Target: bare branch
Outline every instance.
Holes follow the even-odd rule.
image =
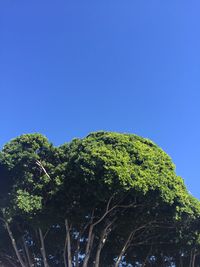
[[[43,237],[44,239],[44,241],[47,236],[51,228],[49,227],[45,233]]]
[[[135,207],[139,206],[134,204],[136,203],[132,203],[128,205],[115,205],[109,209],[106,208],[106,211],[105,212],[100,219],[96,221],[93,225],[94,226],[95,226],[101,222],[109,213],[115,209],[120,208],[126,208]],[[108,208],[109,206],[107,205]]]
[[[155,221],[151,221],[141,226],[136,229],[133,230],[129,235],[119,255],[115,264],[115,267],[119,267],[119,265],[124,254],[128,248],[129,248],[134,237],[137,232],[143,229],[146,229],[147,226],[152,224]]]
[[[46,170],[42,164],[38,159],[36,162],[36,163],[43,171],[47,176],[50,180],[51,179],[49,174],[48,174]]]

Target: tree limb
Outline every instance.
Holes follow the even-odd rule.
[[[3,221],[7,231],[11,240],[13,248],[16,254],[17,258],[19,262],[22,267],[26,267],[24,262],[21,256],[17,247],[15,239],[8,223],[9,222],[7,222],[3,219],[1,217],[2,222]]]
[[[106,241],[108,235],[111,230],[111,226],[113,223],[113,221],[109,223],[103,230],[101,234],[99,243],[97,249],[95,260],[95,263],[94,267],[99,267],[100,257],[101,251]]]
[[[85,257],[83,263],[83,267],[87,267],[88,265],[88,263],[90,255],[91,250],[94,237],[93,230],[94,226],[92,223],[89,228],[88,239],[85,252]]]
[[[49,174],[48,174],[46,170],[42,164],[38,159],[36,162],[36,163],[43,171],[47,176],[50,180],[51,179]]]
[[[120,253],[114,266],[117,267],[119,267],[119,265],[121,261],[122,257],[127,249],[133,237],[134,233],[134,231],[132,231],[129,235],[126,241],[125,242],[125,243]]]
[[[40,248],[42,256],[44,265],[44,267],[49,267],[47,260],[45,247],[44,242],[44,240],[41,228],[39,228],[39,234],[41,245],[41,250]]]
[[[65,219],[65,222],[66,236],[64,250],[63,254],[64,262],[64,266],[72,267],[72,263],[71,248],[71,244],[70,231],[68,221],[69,220]],[[66,259],[66,253],[67,255],[67,262]],[[67,264],[68,261],[68,266]]]
[[[30,256],[29,249],[28,247],[25,239],[24,236],[22,238],[24,246],[27,259],[28,263],[30,267],[33,267],[34,265]]]

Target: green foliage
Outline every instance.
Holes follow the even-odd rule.
[[[68,163],[66,167],[66,175],[71,176],[79,182],[81,181],[89,186],[94,185],[95,189],[95,193],[101,195],[103,190],[103,196],[106,192],[111,193],[133,190],[139,194],[145,195],[150,191],[158,191],[163,201],[172,204],[178,201],[185,202],[188,194],[182,179],[175,174],[175,167],[168,155],[150,140],[139,137],[135,135],[103,132],[96,132],[98,133],[93,133],[81,140],[74,140],[67,147],[63,149],[66,153],[68,158]]]
[[[29,134],[18,137],[4,146],[0,156],[0,168],[4,168],[6,172],[5,178],[9,181],[10,186],[9,191],[9,199],[7,192],[4,197],[10,200],[10,209],[14,208],[17,212],[22,211],[28,213],[39,211],[47,208],[46,204],[55,201],[57,205],[62,207],[61,202],[66,203],[71,211],[72,209],[76,211],[82,205],[91,209],[91,203],[93,203],[93,207],[106,202],[113,193],[116,197],[131,191],[132,196],[137,196],[142,198],[150,196],[152,192],[156,193],[162,202],[176,207],[176,219],[180,219],[182,213],[193,215],[200,210],[199,202],[189,195],[181,178],[176,175],[175,171],[175,167],[170,158],[166,153],[150,140],[131,134],[123,134],[106,132],[93,133],[82,139],[74,139],[71,143],[55,148],[45,137],[40,134]],[[45,171],[41,167],[37,165],[38,160],[41,164]]]
[[[16,203],[18,208],[23,211],[28,213],[33,211],[36,210],[40,210],[42,208],[41,197],[42,196],[31,195],[27,192],[22,190],[17,190],[17,196]]]
[[[0,169],[4,170],[2,174],[0,183],[5,184],[10,184],[7,187],[8,192],[4,192],[2,199],[6,199],[8,200],[0,203],[4,205],[7,201],[11,214],[18,213],[20,209],[22,212],[31,213],[32,211],[41,210],[42,206],[44,206],[44,202],[48,200],[57,190],[58,180],[54,180],[53,174],[59,162],[59,154],[58,149],[52,146],[45,137],[40,134],[27,134],[16,138],[4,146],[0,156]],[[38,162],[42,164],[38,167]],[[43,167],[48,174],[44,172]]]
[[[126,260],[142,262],[153,242],[154,253],[158,259],[163,252],[171,254],[174,260],[178,255],[173,251],[187,251],[186,255],[191,248],[199,246],[200,235],[199,228],[200,202],[189,194],[181,177],[176,175],[175,166],[169,156],[160,148],[150,140],[131,134],[124,134],[109,132],[95,132],[82,139],[74,139],[70,143],[55,147],[41,134],[28,134],[17,137],[4,146],[0,154],[0,189],[0,204],[2,215],[13,225],[18,225],[22,232],[16,231],[16,235],[21,235],[28,232],[33,240],[35,236],[35,230],[38,226],[48,232],[50,227],[48,250],[51,255],[57,255],[55,251],[62,251],[63,236],[65,235],[64,220],[68,219],[71,225],[72,237],[74,234],[73,247],[76,240],[76,235],[93,219],[97,221],[102,217],[109,202],[111,206],[118,204],[122,206],[130,206],[130,208],[117,208],[110,212],[95,229],[94,248],[98,246],[101,231],[106,224],[114,220],[115,224],[105,246],[102,258],[104,265],[116,258],[130,232],[144,225],[149,226],[138,232],[133,247],[126,253]],[[87,231],[82,234],[80,255],[84,251],[87,241]],[[164,242],[168,244],[164,246],[158,245]],[[57,245],[53,241],[56,235]],[[95,259],[92,253],[91,261]],[[142,248],[136,244],[141,244]]]

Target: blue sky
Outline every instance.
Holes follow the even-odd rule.
[[[23,133],[39,132],[45,134],[56,146],[77,137],[83,137],[92,131],[103,130],[134,133],[151,139],[163,148],[172,158],[177,167],[177,174],[182,176],[193,195],[200,198],[200,181],[199,177],[200,155],[200,145],[198,141],[200,136],[200,126],[199,122],[200,114],[200,36],[199,32],[200,22],[199,9],[200,11],[200,1],[170,1],[103,0],[99,1],[37,0],[27,1],[1,0],[0,5],[0,91],[1,95],[0,112],[1,125],[0,138],[0,146],[17,136]]]

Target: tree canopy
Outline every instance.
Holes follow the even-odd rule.
[[[40,134],[25,134],[14,139],[5,145],[0,153],[0,205],[1,209],[0,248],[0,259],[3,266],[45,266],[83,267],[92,266],[96,267],[103,266],[141,266],[167,266],[198,267],[199,254],[199,224],[200,202],[189,194],[182,178],[176,175],[175,166],[169,156],[151,140],[131,134],[123,134],[103,131],[89,134],[86,138],[74,140],[58,147],[53,146],[48,139]]]

